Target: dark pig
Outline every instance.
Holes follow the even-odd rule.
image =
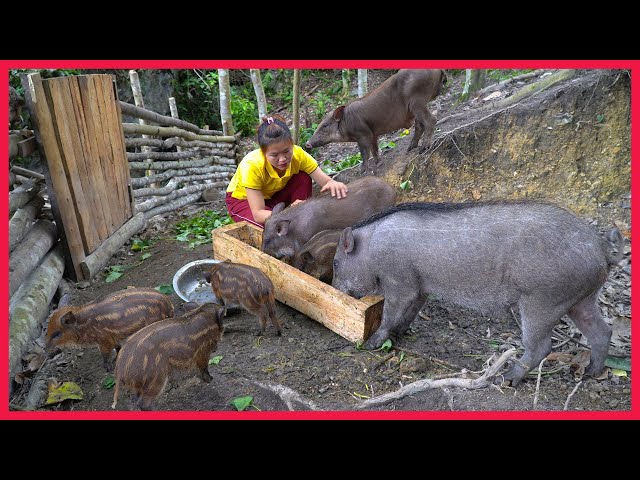
[[[408,150],[415,148],[422,137],[421,151],[425,150],[431,143],[436,120],[427,107],[428,102],[436,98],[446,80],[445,71],[438,69],[404,69],[391,76],[378,87],[363,97],[338,107],[324,117],[315,132],[306,144],[306,148],[313,148],[336,142],[357,142],[362,158],[362,172],[373,171],[374,175],[380,163],[378,148],[378,137],[383,134],[415,125],[415,131]],[[374,159],[373,167],[369,165],[371,155]]]
[[[113,363],[110,359],[113,349],[119,349],[122,343],[131,335],[147,325],[174,316],[174,307],[168,296],[154,289],[148,288],[130,288],[113,293],[101,299],[81,306],[63,306],[54,312],[47,326],[47,352],[51,356],[58,352],[61,347],[73,345],[78,346],[98,345],[103,357],[105,370],[111,371]]]
[[[224,305],[238,304],[250,313],[258,317],[260,328],[256,335],[262,335],[266,328],[268,318],[276,329],[277,335],[281,335],[281,327],[277,318],[273,282],[259,269],[248,265],[226,261],[214,264],[205,275],[205,280],[210,283],[214,294]]]
[[[111,408],[116,408],[120,387],[125,388],[135,395],[137,406],[143,410],[151,410],[152,403],[163,391],[171,374],[175,371],[197,370],[201,379],[206,382],[213,380],[208,371],[209,357],[215,350],[224,330],[222,322],[225,308],[215,303],[205,303],[181,316],[157,322],[138,331],[126,341],[119,353],[116,362],[114,400]]]
[[[265,221],[261,251],[282,260],[290,261],[298,250],[318,232],[329,229],[341,229],[353,225],[362,220],[395,204],[396,194],[394,188],[383,180],[372,176],[363,177],[348,184],[348,197],[339,200],[326,193],[285,209],[284,202],[275,206],[270,217]]]
[[[447,301],[486,313],[503,312],[510,307],[518,307],[521,317],[524,354],[503,377],[515,386],[551,351],[551,331],[566,313],[591,343],[591,360],[586,372],[596,376],[603,370],[612,331],[600,315],[597,302],[599,293],[608,275],[609,266],[617,263],[622,255],[622,237],[617,229],[611,230],[607,239],[600,236],[586,222],[567,210],[549,203],[534,201],[461,203],[413,203],[401,204],[342,232],[334,260],[333,287],[357,298],[367,295],[383,295],[385,299],[381,327],[366,341],[366,348],[379,347],[391,333],[406,331],[431,293]],[[618,255],[611,255],[609,242],[616,244]]]
[[[333,260],[335,253],[337,244],[342,230],[338,229],[332,230],[324,230],[316,234],[307,242],[302,247],[294,256],[291,265],[308,274],[326,283],[331,283],[333,274]]]

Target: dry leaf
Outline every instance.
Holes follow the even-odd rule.
[[[570,353],[566,352],[552,352],[546,357],[547,361],[557,361],[563,363],[571,363],[571,362],[574,357],[574,355]]]
[[[64,382],[61,384],[51,382],[48,387],[48,396],[45,404],[49,405],[61,402],[68,399],[75,400],[83,400],[83,393],[80,387],[76,383],[70,382]]]
[[[574,378],[581,378],[584,374],[586,368],[590,361],[590,351],[583,350],[581,351],[573,357],[570,367],[574,374]]]
[[[472,192],[472,196],[474,200],[479,200],[481,197],[481,193],[479,189],[473,189]]]

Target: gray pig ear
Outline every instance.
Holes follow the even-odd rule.
[[[283,202],[279,203],[272,209],[272,215],[275,214],[280,213],[285,207],[285,203]]]
[[[287,234],[289,226],[289,220],[282,220],[276,224],[276,231],[279,236],[283,236]]]
[[[345,253],[352,253],[354,246],[354,240],[352,231],[351,227],[347,227],[342,234],[342,247]]]
[[[345,106],[338,106],[334,111],[334,112],[333,116],[334,120],[339,121],[342,119],[344,112]]]

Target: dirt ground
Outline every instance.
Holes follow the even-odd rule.
[[[521,333],[516,316],[488,317],[430,298],[414,322],[409,333],[393,339],[392,350],[365,351],[311,319],[287,306],[278,303],[278,313],[283,324],[283,336],[276,336],[271,324],[263,337],[254,336],[258,320],[244,311],[225,318],[225,333],[214,355],[223,357],[220,362],[209,366],[212,382],[205,383],[195,376],[185,375],[173,379],[154,406],[158,411],[234,411],[233,399],[249,395],[254,398],[249,409],[264,412],[294,410],[352,411],[358,409],[366,399],[375,398],[422,379],[477,378],[492,360],[513,346],[522,355]],[[628,411],[631,407],[631,380],[618,371],[607,368],[599,380],[582,376],[586,340],[566,317],[555,330],[553,351],[563,354],[545,361],[541,376],[535,369],[519,387],[491,385],[476,389],[454,387],[434,388],[363,410],[404,411]],[[175,240],[175,224],[205,209],[224,211],[224,202],[191,205],[176,212],[153,218],[138,238],[151,240],[150,257],[142,261],[140,252],[131,252],[129,243],[108,264],[130,266],[122,277],[111,283],[105,283],[105,275],[100,275],[86,288],[72,287],[72,304],[81,304],[129,286],[152,287],[172,283],[173,274],[181,267],[195,259],[212,258],[212,246],[206,243],[191,250]],[[10,403],[19,408],[25,404],[31,386],[39,379],[48,382],[75,382],[82,389],[83,399],[38,407],[42,410],[111,411],[113,388],[104,386],[109,374],[103,369],[101,356],[96,346],[82,349],[68,349],[43,365],[38,373],[25,379],[22,386],[15,389]],[[630,240],[625,239],[625,259],[612,271],[601,296],[601,310],[614,329],[610,356],[630,358]],[[325,146],[316,159],[339,158],[358,151],[354,143]],[[132,397],[122,392],[117,407],[119,411],[134,410]],[[300,394],[297,401],[275,393],[278,386],[285,386]],[[437,108],[454,108],[453,96],[443,96]],[[178,310],[183,301],[173,292],[170,297]],[[358,176],[357,168],[341,176],[348,180]]]

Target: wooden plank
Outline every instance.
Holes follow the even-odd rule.
[[[92,141],[89,137],[86,118],[77,75],[64,78],[66,79],[69,87],[71,100],[74,110],[78,139],[82,154],[77,160],[83,164],[83,168],[80,171],[86,175],[83,180],[83,186],[87,186],[84,191],[94,213],[92,224],[96,231],[99,241],[93,250],[86,254],[92,253],[103,242],[108,238],[108,233],[105,219],[104,208],[105,200],[107,196],[104,188],[106,179],[100,174],[98,174],[99,164],[92,146]]]
[[[125,190],[122,185],[122,171],[117,154],[111,143],[113,138],[113,119],[110,111],[109,104],[112,100],[111,95],[111,88],[105,89],[104,75],[92,75],[98,97],[100,108],[100,116],[102,120],[102,129],[106,147],[108,148],[108,157],[113,169],[114,175],[111,181],[112,196],[108,199],[113,217],[115,214],[116,223],[118,228],[128,220],[129,216],[127,209],[129,203],[128,199],[125,195]],[[126,157],[124,162],[127,163]]]
[[[116,169],[111,148],[109,144],[108,121],[105,111],[105,101],[103,91],[100,84],[98,75],[88,75],[89,81],[95,93],[96,97],[97,114],[95,116],[95,121],[98,126],[97,133],[97,137],[101,152],[101,161],[108,171],[110,182],[109,189],[110,193],[107,205],[110,211],[114,229],[116,230],[125,222],[125,216],[115,187],[116,181]]]
[[[111,183],[115,177],[116,173],[111,150],[108,144],[109,141],[105,126],[106,120],[103,115],[104,107],[104,102],[102,90],[96,83],[96,75],[86,75],[88,89],[95,95],[91,98],[93,111],[92,120],[94,125],[95,139],[98,149],[100,162],[105,179],[109,179],[107,186],[109,201],[106,201],[106,207],[110,213],[111,222],[109,230],[113,233],[124,223],[124,215],[119,208],[112,208],[113,203],[117,201],[117,195],[114,191]]]
[[[99,135],[96,118],[99,114],[95,91],[86,76],[77,76],[78,87],[81,98],[85,124],[86,128],[86,145],[90,153],[92,160],[91,168],[95,186],[94,191],[101,200],[102,214],[106,231],[107,237],[114,233],[117,228],[114,224],[108,202],[106,200],[111,193],[108,187],[111,176],[108,168],[102,163],[100,148],[98,141]]]
[[[43,152],[46,159],[54,195],[50,195],[53,209],[57,214],[56,223],[64,229],[63,240],[66,244],[77,281],[84,279],[80,265],[85,256],[72,195],[66,177],[56,136],[49,104],[44,89],[40,74],[34,73],[27,76],[29,90],[30,108],[35,125],[36,137],[40,138]]]
[[[364,341],[378,328],[382,317],[383,297],[376,296],[367,297],[357,300],[310,276],[262,252],[256,247],[261,244],[262,230],[246,222],[241,222],[212,230],[214,259],[228,260],[253,266],[263,271],[273,282],[275,289],[275,296],[277,300],[290,306],[312,318],[343,337],[353,342]]]
[[[112,145],[114,153],[114,158],[118,158],[117,166],[121,168],[121,188],[126,202],[125,211],[127,218],[131,218],[134,214],[133,207],[133,198],[130,191],[130,172],[126,149],[125,140],[122,124],[122,114],[120,110],[120,104],[117,94],[117,86],[112,76],[106,76],[105,83],[105,89],[110,89],[112,101],[110,104],[110,108],[112,123]]]
[[[61,158],[65,167],[65,172],[70,185],[78,218],[85,254],[92,252],[101,243],[94,226],[95,208],[91,201],[91,197],[84,192],[90,190],[91,186],[87,178],[86,166],[83,160],[83,156],[78,137],[78,128],[72,103],[68,82],[63,78],[52,78],[42,83],[45,89],[49,88],[49,97],[53,106],[54,124],[56,129],[61,152]]]

